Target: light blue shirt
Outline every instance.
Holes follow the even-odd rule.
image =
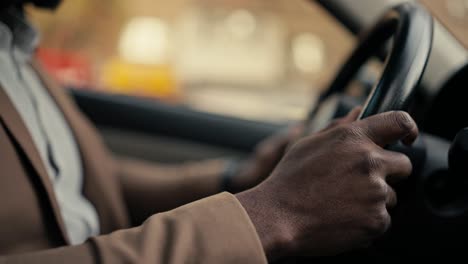
[[[80,244],[90,237],[99,234],[99,221],[95,208],[84,196],[82,192],[83,182],[83,167],[79,151],[72,132],[63,115],[30,64],[31,57],[37,45],[39,37],[36,31],[23,17],[22,12],[15,10],[8,10],[0,14],[0,84],[13,103],[27,127],[40,154],[52,182],[67,232],[72,244]]]

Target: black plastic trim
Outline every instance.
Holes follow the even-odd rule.
[[[80,109],[98,126],[110,128],[142,132],[148,134],[156,134],[176,138],[180,138],[206,144],[225,147],[241,151],[251,151],[258,142],[283,128],[285,126],[274,124],[257,122],[196,111],[187,107],[170,105],[152,100],[137,98],[128,96],[108,94],[86,90],[70,89],[70,92]]]

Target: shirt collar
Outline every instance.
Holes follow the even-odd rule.
[[[17,48],[22,52],[28,54],[32,54],[36,48],[39,42],[39,35],[37,31],[32,24],[29,23],[24,16],[23,12],[17,8],[12,8],[1,11],[0,18],[0,24],[8,25],[7,31],[9,31],[10,37],[4,37],[4,35],[7,36],[8,34],[2,26],[0,29],[0,34],[1,42],[6,41],[6,45],[12,45]],[[3,48],[4,43],[0,44]]]

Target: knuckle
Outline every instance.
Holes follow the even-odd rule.
[[[397,164],[402,171],[402,174],[408,176],[412,173],[413,169],[413,166],[411,161],[409,157],[403,154],[399,154],[399,160],[398,164]]]
[[[349,127],[345,125],[337,125],[334,130],[336,134],[338,137],[339,138],[343,140],[346,140],[350,135]]]
[[[353,142],[358,141],[360,136],[362,133],[360,132],[360,128],[353,124],[338,124],[335,129],[336,134],[337,132],[338,139],[342,142]]]
[[[362,170],[369,175],[381,169],[382,168],[383,160],[382,158],[377,151],[370,149],[364,149],[360,155],[362,157],[362,162],[361,167],[362,165]]]
[[[388,196],[387,203],[388,206],[393,207],[397,205],[398,199],[398,198],[395,191],[390,187],[389,186],[389,190],[387,196]]]
[[[384,202],[387,198],[389,190],[388,191],[389,186],[388,185],[383,179],[378,178],[371,181],[371,186],[372,192],[377,199],[379,201],[380,201]]]
[[[383,210],[378,210],[374,213],[370,215],[367,224],[367,231],[369,235],[373,237],[381,235],[387,231],[391,224],[391,219],[386,209],[381,209]]]
[[[408,132],[414,129],[415,125],[415,124],[411,116],[407,113],[403,111],[395,111],[390,114],[390,116],[392,120],[395,124],[399,126],[399,128],[403,131],[408,131]]]

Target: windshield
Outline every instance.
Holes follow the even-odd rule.
[[[327,85],[355,45],[355,38],[328,13],[316,3],[300,0],[275,1],[259,0],[134,0],[66,1],[53,13],[44,10],[28,9],[29,14],[42,33],[42,41],[37,53],[39,59],[45,67],[63,86],[98,90],[104,92],[151,98],[167,103],[188,106],[196,110],[254,120],[282,123],[286,121],[302,119],[317,96]]]

